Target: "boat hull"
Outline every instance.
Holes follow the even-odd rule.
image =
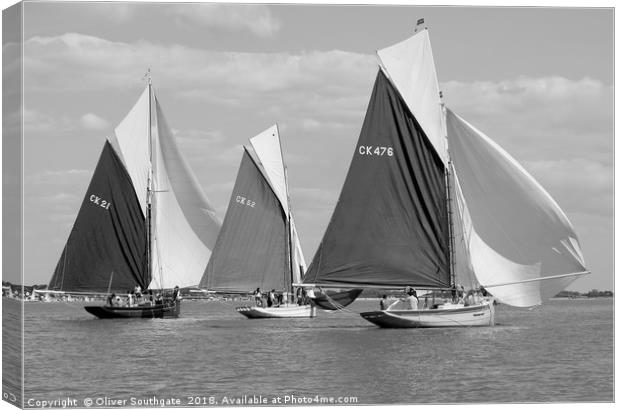
[[[389,310],[366,312],[360,314],[363,318],[380,327],[389,328],[421,328],[444,327],[463,327],[486,326],[493,326],[495,313],[493,304],[492,302],[474,306],[439,309],[417,310]]]
[[[312,318],[316,316],[316,307],[309,305],[290,305],[292,306],[272,307],[244,306],[236,308],[236,311],[250,319],[288,318]]]
[[[100,319],[113,319],[150,318],[177,318],[180,314],[180,300],[175,303],[162,305],[148,306],[126,307],[96,306],[84,306],[85,310]]]

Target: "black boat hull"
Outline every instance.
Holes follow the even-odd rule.
[[[315,296],[310,298],[312,304],[324,310],[337,310],[350,304],[362,293],[363,289],[355,288],[354,289],[342,291],[331,291],[329,290],[320,292],[315,290]]]
[[[126,307],[96,306],[86,306],[84,307],[86,311],[100,319],[120,319],[143,318],[177,318],[180,314],[180,301],[160,305],[148,306]]]

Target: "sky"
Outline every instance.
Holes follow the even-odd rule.
[[[377,70],[375,51],[411,36],[417,19],[424,17],[430,33],[439,81],[447,106],[496,141],[523,165],[557,201],[576,228],[590,274],[571,284],[569,290],[613,289],[613,35],[613,11],[609,8],[533,8],[220,4],[116,3],[81,3],[31,2],[24,5],[24,95],[24,284],[48,283],[75,218],[105,140],[136,101],[145,85],[144,72],[150,67],[156,93],[180,147],[219,216],[223,220],[241,157],[243,143],[275,123],[279,125],[288,172],[292,207],[307,263],[312,259],[338,198],[359,134]],[[19,54],[19,44],[3,39],[4,70],[16,69],[11,59]],[[3,273],[4,279],[20,283],[19,271]],[[16,112],[4,121],[19,119]]]

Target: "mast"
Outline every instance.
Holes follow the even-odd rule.
[[[153,179],[153,161],[152,126],[152,81],[150,69],[149,67],[146,74],[148,85],[148,144],[149,160],[150,164],[147,187],[147,216],[146,221],[147,243],[147,275],[152,279],[152,212]]]
[[[287,221],[288,249],[288,259],[290,271],[290,278],[289,291],[293,294],[294,273],[294,257],[293,240],[291,218],[292,218],[288,182],[287,168],[284,163],[282,146],[280,136],[279,129],[276,123],[277,136],[280,149],[280,153],[284,170],[284,176],[285,186],[287,201]]]
[[[445,104],[443,100],[443,95],[442,91],[439,91],[439,96],[442,115],[441,114],[442,130],[445,140],[447,163],[446,172],[446,201],[448,220],[448,229],[449,239],[448,243],[449,251],[449,258],[450,280],[453,290],[456,286],[455,248],[454,227],[454,219],[452,209],[453,209],[452,204],[453,199],[451,194],[451,190],[454,170],[449,150],[446,120]]]

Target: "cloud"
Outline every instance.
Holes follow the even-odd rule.
[[[41,200],[53,203],[62,203],[69,202],[74,201],[72,202],[78,201],[82,198],[72,193],[61,192],[48,196],[41,197]]]
[[[272,36],[278,32],[280,28],[280,23],[271,13],[270,9],[264,5],[259,5],[247,4],[243,5],[209,4],[185,4],[181,7],[171,8],[171,12],[176,18],[178,23],[184,25],[190,22],[203,26],[232,31],[241,30],[248,31],[256,35],[263,37],[267,37]]]
[[[80,122],[83,127],[88,130],[104,130],[109,129],[109,123],[104,119],[100,117],[93,113],[87,113],[80,118]]]
[[[452,81],[442,84],[448,105],[472,124],[493,138],[512,154],[521,159],[536,160],[571,157],[577,157],[585,153],[595,155],[599,161],[611,162],[610,146],[613,135],[613,87],[589,78],[571,80],[557,76],[538,78],[520,77],[516,79],[497,82],[481,82],[465,83]]]
[[[73,184],[77,180],[82,181],[92,174],[92,170],[78,169],[68,169],[64,170],[48,170],[32,174],[24,175],[24,182],[28,184],[42,184],[46,185],[53,184],[62,184],[60,183]]]
[[[581,158],[570,159],[554,161],[526,161],[523,165],[535,178],[542,186],[546,188],[563,209],[567,212],[575,213],[580,212],[594,215],[613,216],[613,167],[594,161]]]
[[[139,7],[139,3],[128,3],[117,1],[107,3],[103,2],[99,3],[94,3],[88,2],[84,4],[77,4],[78,7],[83,6],[85,11],[96,15],[100,18],[106,18],[118,23],[126,23],[136,16],[137,12],[136,7]]]
[[[53,115],[37,110],[27,109],[23,111],[23,130],[26,135],[31,134],[55,134],[73,130],[80,126],[84,129],[98,131],[110,129],[107,121],[93,113],[87,113],[78,118],[73,119],[66,115]],[[20,112],[11,113],[8,124],[11,128],[18,130],[20,118]]]
[[[34,110],[29,110],[27,109],[23,111],[23,127],[24,133],[35,133],[57,131],[68,124],[65,120],[59,120],[47,114]],[[19,116],[19,113],[15,114]]]
[[[505,81],[464,83],[452,81],[442,84],[448,105],[467,120],[497,142],[529,171],[557,201],[566,212],[584,212],[597,215],[612,215],[613,197],[613,154],[612,150],[613,130],[613,87],[589,78],[574,80],[555,76],[538,78],[522,77]]]

